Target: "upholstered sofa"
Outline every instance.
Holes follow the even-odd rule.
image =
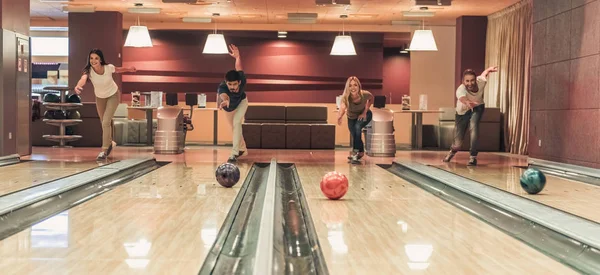
[[[335,148],[335,125],[327,124],[327,107],[311,106],[267,106],[252,105],[248,107],[243,125],[243,134],[248,148],[281,149],[331,149]]]
[[[119,145],[131,145],[138,144],[145,145],[147,141],[147,119],[136,119],[138,120],[128,119],[128,104],[120,103],[116,111],[113,120],[113,128],[114,132],[113,137],[114,141]],[[153,119],[153,142],[158,123],[156,119]]]
[[[501,134],[502,132],[501,122],[502,116],[499,108],[492,108],[488,107],[485,110],[479,126],[479,137],[477,149],[480,151],[487,151],[496,152],[500,151]],[[453,142],[454,136],[455,117],[456,113],[455,108],[449,107],[451,108],[440,108],[439,110],[444,112],[439,114],[439,122],[437,127],[438,137],[438,142],[440,149],[449,149]],[[461,149],[461,151],[468,151],[470,148],[470,129],[468,129],[465,135]]]

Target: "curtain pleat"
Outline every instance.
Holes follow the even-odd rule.
[[[488,86],[485,96],[485,102],[487,106],[500,108],[502,115],[503,131],[503,138],[506,151],[515,154],[527,154],[528,146],[529,122],[530,90],[530,65],[532,57],[532,0],[524,0],[511,6],[488,17],[486,52],[486,65],[491,66],[498,66],[498,72],[489,75]]]

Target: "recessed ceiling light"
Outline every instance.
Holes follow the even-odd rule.
[[[75,12],[84,13],[94,13],[95,11],[95,6],[91,5],[76,5],[78,6],[72,5],[65,5],[67,6],[62,6],[62,9],[63,13]]]
[[[31,28],[30,26],[30,31],[68,31],[68,27],[54,27],[36,26],[32,26]]]
[[[435,14],[435,12],[429,11],[403,11],[403,16],[406,17],[433,17]]]
[[[165,15],[174,16],[182,16],[187,14],[187,12],[164,12]]]
[[[242,18],[256,18],[261,17],[261,15],[253,14],[244,14],[242,15],[238,15]]]
[[[378,14],[351,14],[350,17],[357,18],[374,18],[378,17]]]
[[[135,8],[130,8],[128,9],[128,13],[143,14],[160,14],[161,10],[160,8],[151,8],[137,7]]]
[[[422,23],[421,21],[411,20],[392,20],[391,23],[393,25],[419,25],[419,27]]]
[[[182,21],[188,23],[208,23],[212,22],[212,18],[200,17],[186,17],[182,18]]]

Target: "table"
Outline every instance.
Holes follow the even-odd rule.
[[[443,113],[443,111],[437,110],[391,110],[394,114],[399,113],[409,113],[412,115],[411,130],[411,147],[418,150],[422,149],[422,115],[425,113]]]
[[[213,127],[213,145],[217,145],[218,141],[218,113],[219,109],[218,108],[213,108],[199,107],[194,109],[194,110],[207,111],[212,111],[214,112]],[[185,109],[188,110],[190,109]]]
[[[437,110],[391,110],[394,114],[399,113],[409,113],[412,115],[411,130],[411,148],[416,149],[422,149],[422,115],[425,113],[443,113],[443,111]],[[350,146],[352,146],[352,136],[350,136]],[[335,110],[332,112],[339,112],[339,110]]]

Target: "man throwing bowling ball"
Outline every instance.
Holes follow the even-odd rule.
[[[471,130],[470,137],[470,159],[467,166],[473,166],[477,165],[477,145],[479,130],[479,123],[483,114],[485,109],[484,99],[484,89],[487,82],[487,77],[490,72],[496,72],[498,67],[490,67],[479,76],[472,70],[468,69],[463,74],[463,83],[457,88],[456,93],[457,99],[454,134],[454,141],[450,151],[443,161],[448,162],[454,157],[457,151],[461,148],[466,131],[469,126]]]
[[[247,97],[245,92],[246,78],[242,68],[242,65],[239,50],[235,45],[230,45],[231,55],[235,60],[235,70],[231,70],[226,73],[224,81],[220,83],[218,90],[218,94],[220,101],[217,108],[224,110],[227,118],[232,128],[233,136],[233,147],[228,162],[236,162],[238,157],[248,155],[245,141],[243,137],[242,128],[242,121],[245,115],[248,105]]]

